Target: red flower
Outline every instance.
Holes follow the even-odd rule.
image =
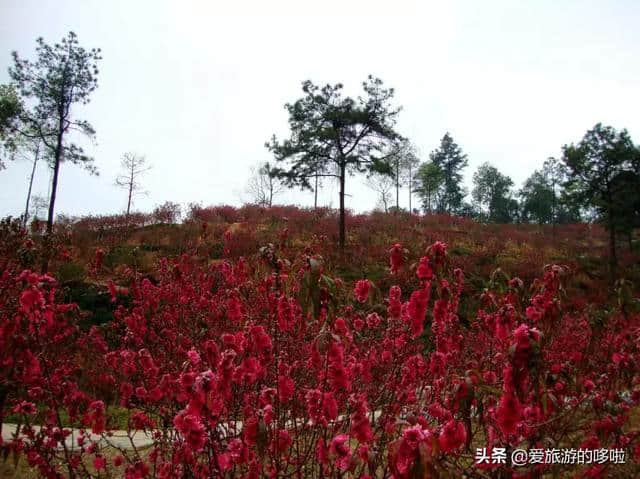
[[[14,407],[12,411],[13,413],[31,415],[36,413],[37,411],[35,404],[31,402],[26,401],[22,401]]]
[[[392,353],[388,350],[384,350],[381,355],[381,360],[383,363],[387,363],[391,361],[392,359]]]
[[[390,288],[389,293],[388,306],[387,311],[390,317],[395,319],[399,319],[402,313],[401,294],[401,290],[399,286],[395,285]]]
[[[201,360],[199,353],[196,350],[192,349],[188,351],[187,355],[192,365],[197,366],[200,364]]]
[[[248,460],[249,451],[245,444],[238,438],[233,438],[229,443],[227,450],[230,457],[234,464],[245,464]]]
[[[351,389],[351,383],[350,376],[346,368],[342,364],[338,363],[334,363],[329,365],[329,378],[331,386],[334,391],[337,391],[341,389],[348,391]]]
[[[294,394],[294,390],[295,386],[293,381],[290,377],[281,375],[278,379],[278,390],[279,398],[280,402],[286,402],[292,398]]]
[[[245,442],[250,445],[254,445],[257,443],[259,431],[259,421],[257,417],[250,417],[244,421],[242,433]]]
[[[539,321],[542,317],[544,312],[534,306],[530,306],[526,308],[526,313],[525,311],[526,316],[530,321],[535,322]]]
[[[356,282],[354,293],[356,298],[360,303],[364,303],[367,301],[370,291],[372,284],[370,280],[364,279],[365,280],[360,280]]]
[[[427,283],[424,288],[414,291],[411,296],[409,301],[408,310],[412,333],[414,338],[420,336],[424,329],[424,322],[430,297],[430,283]]]
[[[497,378],[497,376],[495,372],[491,371],[485,371],[483,374],[483,380],[488,384],[492,384],[496,382]]]
[[[284,332],[292,330],[294,321],[294,315],[292,303],[284,294],[279,298],[277,309],[278,324],[280,331]]]
[[[587,380],[584,380],[583,385],[586,392],[589,393],[595,389],[595,385],[593,381],[589,379],[585,379]]]
[[[113,281],[114,280],[109,280],[108,285],[108,289],[110,293],[111,298],[111,302],[115,302],[117,299],[117,292],[116,287]]]
[[[205,433],[205,429],[199,418],[192,414],[188,414],[183,410],[174,417],[174,425],[178,431],[182,434],[189,446],[196,451],[201,451],[204,447],[206,438]]]
[[[393,245],[390,251],[390,268],[391,274],[397,274],[399,269],[403,266],[405,261],[404,256],[404,251],[402,246],[399,242]]]
[[[381,323],[382,319],[377,313],[371,313],[367,315],[366,320],[366,324],[369,329],[374,329]]]
[[[521,350],[528,350],[531,345],[529,335],[529,327],[525,324],[521,324],[514,332],[514,338],[516,342],[516,347]]]
[[[349,334],[349,329],[346,322],[344,318],[340,317],[335,319],[334,326],[336,332],[344,336],[348,336]]]
[[[335,462],[341,472],[347,471],[351,460],[352,454],[351,448],[349,446],[349,436],[345,434],[341,434],[334,437],[331,441],[329,451],[334,457]]]
[[[251,339],[254,346],[253,351],[257,353],[267,353],[271,352],[273,346],[272,345],[271,337],[267,334],[263,326],[252,326],[250,330],[249,338]]]
[[[390,452],[390,458],[393,467],[397,473],[397,477],[402,478],[410,477],[409,474],[415,464],[423,454],[429,455],[431,452],[431,440],[432,436],[430,431],[423,429],[421,425],[415,425],[404,430],[400,439],[391,445]]]
[[[105,430],[106,424],[105,410],[105,406],[103,401],[93,401],[89,406],[86,421],[91,425],[93,434],[101,434]]]
[[[226,304],[227,314],[228,319],[233,323],[239,323],[243,318],[243,314],[242,305],[238,298],[234,296],[228,299]]]
[[[358,395],[354,395],[350,398],[350,402],[354,410],[353,414],[351,416],[351,428],[350,433],[361,443],[369,443],[373,438],[373,433],[370,426],[370,422],[367,415],[368,411],[368,407],[364,393]]]
[[[206,340],[203,345],[204,350],[206,355],[207,361],[212,368],[216,368],[220,359],[220,354],[219,349],[215,341],[211,340]]]
[[[101,470],[106,468],[106,461],[104,457],[100,456],[96,456],[93,461],[93,465],[96,470]]]
[[[422,280],[431,280],[433,277],[433,269],[431,268],[429,259],[426,255],[420,259],[419,265],[417,269],[417,276]]]
[[[444,242],[436,241],[430,248],[431,251],[435,257],[440,258],[446,255],[447,246]]]
[[[497,423],[504,435],[515,433],[517,425],[521,418],[522,410],[520,403],[515,395],[511,392],[505,392],[501,398],[497,410],[496,408],[495,417]]]
[[[327,419],[334,419],[332,418],[327,418],[323,409],[323,393],[318,389],[309,389],[305,395],[305,401],[308,414],[314,424],[322,424],[326,426],[327,422]],[[336,412],[337,410],[337,404],[336,406]]]
[[[133,429],[142,430],[146,430],[155,427],[155,423],[143,412],[137,412],[132,415],[130,419],[131,425]]]
[[[150,469],[148,465],[145,462],[139,461],[133,465],[128,467],[125,471],[125,479],[141,479],[145,478],[149,475]]]
[[[286,429],[280,429],[277,431],[278,449],[281,453],[285,452],[292,444],[292,440],[289,433]]]
[[[451,419],[444,426],[439,436],[439,444],[442,451],[446,453],[456,449],[463,445],[467,438],[467,432],[462,422]]]
[[[44,308],[45,304],[44,298],[42,294],[39,290],[35,289],[28,289],[22,293],[20,297],[20,301],[21,311],[25,313],[30,314],[33,310]]]

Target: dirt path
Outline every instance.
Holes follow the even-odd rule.
[[[111,447],[128,450],[137,449],[142,449],[151,446],[154,442],[150,432],[140,431],[133,431],[130,438],[126,430],[113,430],[100,435],[91,433],[88,429],[85,434],[85,446],[90,442],[97,443],[99,447]],[[81,430],[76,428],[64,428],[71,431],[71,434],[64,440],[68,449],[78,449],[78,444],[77,439],[81,434]],[[2,438],[3,442],[9,442],[13,440],[16,433],[17,425],[8,423],[2,425]],[[39,431],[40,426],[34,426],[35,431]],[[23,434],[21,434],[22,439],[27,437]],[[62,444],[57,447],[63,449]]]

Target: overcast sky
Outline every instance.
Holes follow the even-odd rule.
[[[301,97],[301,82],[307,78],[319,84],[343,82],[347,94],[357,95],[367,74],[374,74],[396,90],[395,104],[403,106],[397,130],[414,141],[425,160],[447,130],[470,158],[465,181],[470,187],[472,172],[487,160],[513,179],[518,187],[548,156],[559,155],[563,143],[577,142],[597,121],[628,130],[636,143],[640,142],[640,1],[611,1],[384,1],[177,1],[0,0],[0,83],[7,83],[12,50],[33,59],[37,36],[52,44],[73,30],[84,48],[102,48],[98,88],[88,106],[77,109],[75,116],[90,121],[97,131],[97,144],[88,146],[101,175],[93,178],[78,166],[62,164],[55,212],[74,215],[116,213],[126,208],[126,194],[114,185],[123,152],[143,153],[154,167],[143,180],[149,194],[135,199],[135,209],[147,210],[165,201],[241,205],[250,166],[272,159],[264,144],[274,132],[281,138],[287,135],[287,114],[282,105]],[[16,161],[0,172],[0,216],[22,213],[28,184],[29,163]],[[370,210],[377,198],[357,177],[347,179],[347,206],[357,211]],[[313,193],[291,190],[277,202],[312,205]],[[37,173],[34,193],[46,195],[49,172],[43,166]],[[321,200],[324,205],[338,205],[336,185],[326,184]],[[407,191],[402,192],[401,206],[407,207]]]

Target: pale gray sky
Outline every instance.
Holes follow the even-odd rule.
[[[150,196],[137,198],[135,207],[145,211],[168,199],[179,203],[240,204],[250,165],[272,159],[263,144],[273,134],[287,136],[287,115],[283,105],[301,96],[300,83],[307,78],[319,84],[342,82],[348,94],[359,94],[361,82],[371,73],[396,89],[396,104],[405,107],[399,118],[398,130],[413,140],[425,160],[447,130],[469,156],[466,184],[479,164],[489,160],[518,185],[550,155],[558,155],[562,144],[579,140],[597,121],[628,130],[636,143],[640,142],[640,3],[636,1],[401,1],[176,1],[0,0],[0,83],[7,83],[12,50],[32,59],[38,35],[52,45],[73,29],[84,48],[101,47],[103,54],[97,88],[88,107],[76,111],[78,117],[90,120],[97,132],[97,145],[89,147],[101,176],[91,177],[78,166],[62,165],[56,211],[74,215],[117,213],[126,206],[125,193],[113,185],[124,151],[143,153],[154,167],[144,181]],[[16,161],[0,172],[0,216],[22,213],[30,165]],[[376,195],[363,186],[362,178],[347,179],[347,206],[359,211],[372,209]],[[311,205],[313,195],[295,190],[280,198],[278,202]],[[39,169],[34,193],[47,193],[48,171]],[[337,205],[337,187],[326,185],[322,203]],[[405,191],[400,206],[408,206]]]

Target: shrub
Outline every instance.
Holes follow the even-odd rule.
[[[629,418],[640,400],[639,370],[640,318],[631,295],[621,293],[620,308],[599,313],[565,310],[565,284],[570,270],[551,264],[529,289],[521,280],[495,271],[474,310],[465,296],[464,271],[453,266],[445,244],[436,241],[414,265],[405,261],[402,244],[391,247],[391,289],[382,292],[368,279],[348,283],[326,274],[319,256],[302,255],[286,258],[286,246],[270,245],[251,258],[205,265],[189,255],[160,262],[156,284],[134,275],[129,289],[111,287],[112,300],[128,294],[130,303],[117,306],[114,321],[101,332],[95,327],[84,333],[65,318],[76,309],[53,302],[53,279],[28,272],[5,276],[0,290],[3,325],[3,383],[12,387],[2,410],[17,412],[28,426],[34,423],[33,398],[48,407],[36,417],[48,425],[33,436],[43,441],[14,441],[5,446],[26,454],[30,464],[51,477],[64,468],[68,475],[88,477],[96,474],[79,466],[81,458],[104,457],[96,446],[58,452],[64,433],[56,412],[63,411],[100,435],[107,431],[106,402],[115,399],[130,429],[157,429],[151,454],[143,460],[137,451],[119,451],[129,477],[283,477],[435,477],[473,475],[479,470],[471,458],[475,448],[515,447],[622,448],[630,455],[640,439]],[[571,467],[557,463],[519,468],[506,464],[488,464],[485,473],[493,477],[526,473],[559,473]],[[616,466],[604,464],[583,467],[585,474],[601,475]],[[114,468],[112,461],[105,459],[104,468]],[[637,463],[628,466],[638,473]]]

